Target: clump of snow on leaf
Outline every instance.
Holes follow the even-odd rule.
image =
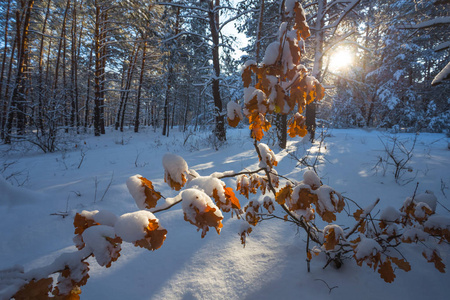
[[[355,254],[355,258],[358,260],[361,260],[372,255],[373,256],[375,256],[378,252],[382,252],[382,248],[378,242],[373,239],[360,235],[360,237],[361,241],[359,242],[357,246],[354,250]]]
[[[197,226],[199,230],[202,229],[202,237],[204,237],[209,229],[208,227],[214,227],[219,234],[222,227],[221,219],[223,219],[223,215],[219,209],[212,201],[210,197],[202,191],[192,188],[184,190],[181,194],[182,200],[182,207],[184,214],[184,218],[192,224]]]
[[[187,180],[188,166],[185,160],[180,156],[168,153],[164,155],[162,160],[165,171],[165,180],[172,188],[176,190],[180,190]]]
[[[126,182],[127,187],[130,193],[134,199],[139,209],[144,209],[146,208],[145,203],[146,197],[145,192],[145,188],[141,180],[142,176],[138,174],[128,178]]]
[[[425,193],[420,194],[415,196],[414,201],[414,202],[418,204],[420,203],[424,203],[434,212],[435,212],[437,204],[437,199],[433,192],[432,191],[426,190]]]
[[[401,218],[403,214],[395,208],[391,206],[389,206],[382,210],[380,217],[380,220],[384,221],[387,224],[392,224],[392,223],[397,221]]]
[[[114,228],[106,225],[99,225],[87,228],[82,234],[83,240],[87,248],[92,251],[99,265],[104,266],[111,262],[111,258],[110,253],[112,253],[112,244],[105,238],[109,238],[111,239],[115,238],[115,233]],[[115,252],[118,253],[118,251]]]
[[[149,220],[154,220],[158,223],[158,219],[149,211],[143,210],[131,213],[127,213],[119,217],[115,225],[115,231],[117,235],[127,242],[133,243],[144,238],[146,234],[146,229],[149,223]]]
[[[272,42],[267,46],[264,57],[262,61],[262,64],[267,65],[271,65],[275,63],[276,62],[279,55],[280,42]]]
[[[430,229],[444,229],[450,230],[450,218],[445,216],[433,215],[431,216],[430,216],[424,224],[424,227]]]
[[[307,170],[303,175],[303,182],[309,185],[314,190],[321,186],[321,182],[320,179],[315,172],[311,170]]]
[[[272,169],[272,167],[277,165],[277,162],[276,157],[274,153],[267,145],[263,143],[259,143],[258,146],[261,156],[261,162],[259,163],[259,167],[261,168],[265,168]]]

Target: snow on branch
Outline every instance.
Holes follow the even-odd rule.
[[[322,31],[323,30],[332,28],[336,28],[333,30],[337,30],[336,29],[348,13],[352,11],[360,2],[360,0],[354,0],[350,2],[349,2],[345,8],[344,9],[342,13],[337,20],[330,25],[323,27]]]
[[[199,10],[204,12],[208,12],[210,10],[196,6],[192,6],[186,5],[179,3],[161,2],[157,2],[158,5],[162,5],[175,7],[180,8],[196,10]]]
[[[446,42],[441,43],[433,49],[436,52],[442,51],[447,49],[450,48],[450,41],[446,41]]]
[[[444,69],[439,72],[433,80],[431,84],[433,86],[439,85],[440,84],[445,80],[449,80],[450,78],[450,61],[444,68]]]
[[[450,16],[445,16],[447,17],[439,17],[422,22],[417,24],[403,25],[402,25],[397,28],[402,29],[422,29],[430,27],[440,26],[441,25],[450,24]]]

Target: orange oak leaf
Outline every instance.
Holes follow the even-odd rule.
[[[200,212],[198,208],[191,205],[190,208],[195,211],[195,222],[191,221],[187,216],[185,212],[184,219],[194,225],[198,227],[198,229],[202,229],[202,234],[201,236],[203,239],[209,229],[208,227],[214,227],[219,235],[221,230],[223,226],[222,221],[223,217],[218,216],[214,213],[217,209],[206,205],[206,206],[203,212]]]
[[[39,300],[48,299],[48,294],[52,288],[53,278],[44,278],[37,281],[32,280],[21,288],[17,293],[13,296],[16,300],[35,299]]]
[[[290,137],[293,138],[297,136],[304,137],[307,133],[306,124],[306,120],[303,116],[298,113],[297,113],[289,120],[288,125],[288,131],[287,131]]]
[[[232,127],[237,127],[238,123],[239,125],[240,119],[237,115],[236,113],[235,116],[233,120],[231,120],[231,119],[227,117],[228,124]]]
[[[426,258],[428,262],[433,262],[435,266],[436,269],[440,271],[438,272],[445,273],[445,265],[442,261],[442,259],[436,251],[435,249],[431,254],[432,255],[427,254],[425,251],[422,253],[425,258]]]
[[[153,251],[159,249],[162,245],[164,241],[166,238],[167,230],[163,228],[160,227],[158,222],[154,219],[149,219],[149,223],[145,229],[146,234],[144,238],[135,242],[135,246],[137,246],[148,249]]]
[[[291,198],[291,196],[293,191],[291,186],[290,185],[286,185],[286,186],[280,189],[276,194],[275,199],[277,203],[281,205],[285,204],[286,200]]]
[[[390,260],[387,260],[381,264],[380,265],[378,270],[378,274],[379,272],[381,278],[386,282],[389,283],[393,282],[396,277],[394,273],[394,271],[392,267],[391,262]]]
[[[296,210],[304,210],[310,208],[311,204],[313,203],[317,203],[318,197],[316,194],[311,193],[311,191],[307,188],[301,188],[298,193],[298,198],[297,200],[294,204],[292,199],[290,204],[289,209],[293,211]]]
[[[334,228],[330,228],[329,230],[328,228],[327,234],[325,237],[325,239],[324,246],[327,251],[333,250],[338,243],[339,241],[339,237],[337,240],[336,237]]]
[[[252,81],[251,74],[252,76],[251,67],[252,66],[249,66],[245,68],[242,73],[242,77],[243,83],[245,88],[248,88],[250,85]]]
[[[357,209],[359,210],[355,210],[357,211],[353,213],[353,217],[354,217],[356,221],[359,221],[361,216],[362,213],[363,215],[364,211],[363,209]]]
[[[92,226],[99,225],[99,223],[96,223],[94,220],[86,218],[86,217],[81,215],[78,212],[74,218],[74,222],[73,223],[75,228],[75,232],[73,233],[81,235],[86,229]]]
[[[246,239],[252,231],[252,227],[249,226],[245,228],[240,234],[241,243],[244,247],[245,248],[246,243]]]
[[[411,266],[410,265],[406,260],[397,258],[395,257],[391,257],[391,261],[397,265],[398,267],[406,272],[409,272],[411,270]]]
[[[233,209],[240,209],[241,207],[239,201],[236,197],[234,193],[232,188],[228,187],[224,187],[224,192],[225,196],[231,203]]]
[[[157,201],[161,198],[161,194],[160,193],[155,191],[152,182],[147,179],[143,177],[138,177],[141,181],[141,182],[144,187],[144,191],[146,198],[144,202],[146,208],[150,209],[156,207]]]
[[[164,181],[173,189],[177,191],[178,191],[183,187],[187,180],[185,175],[183,174],[181,174],[181,178],[182,182],[178,182],[172,179],[169,173],[167,172],[166,172]]]

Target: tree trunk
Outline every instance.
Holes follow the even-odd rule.
[[[90,115],[89,106],[90,95],[91,81],[91,71],[93,52],[93,48],[91,48],[89,57],[88,70],[87,87],[85,104],[84,111],[85,109],[84,121],[84,125],[85,131],[89,125],[89,113]]]
[[[0,78],[0,89],[1,109],[1,113],[0,117],[1,121],[1,138],[4,139],[4,127],[6,122],[8,106],[8,99],[6,94],[4,98],[2,93],[3,91],[3,85],[4,79],[3,79],[6,62],[7,51],[8,47],[8,34],[9,20],[10,6],[11,0],[8,0],[8,2],[6,12],[5,22],[4,43],[4,51],[2,61],[1,73]],[[13,55],[13,53],[10,54]]]
[[[209,7],[208,16],[210,28],[212,39],[212,57],[213,63],[214,75],[212,79],[212,91],[214,102],[215,109],[214,113],[215,117],[215,126],[214,133],[216,137],[219,141],[226,141],[226,134],[224,116],[222,113],[222,102],[220,92],[220,64],[219,49],[220,45],[219,34],[218,27],[219,29],[219,11],[214,9],[220,6],[220,0],[211,0],[209,3]]]
[[[140,107],[141,98],[141,94],[143,81],[145,68],[146,53],[147,43],[147,42],[144,38],[144,43],[143,47],[142,56],[141,70],[140,75],[138,88],[137,99],[136,111],[135,122],[134,132],[138,133],[139,129]]]
[[[6,123],[7,130],[5,138],[5,143],[10,145],[11,139],[12,125],[14,116],[14,112],[11,110],[15,110],[18,116],[17,125],[20,133],[23,134],[25,126],[25,117],[22,106],[26,100],[25,96],[26,90],[26,81],[27,73],[26,73],[28,61],[28,36],[31,12],[34,4],[34,0],[29,0],[27,4],[23,27],[21,25],[18,21],[20,18],[18,13],[16,14],[18,42],[20,42],[18,49],[18,64],[16,81],[12,96],[12,102],[9,110],[7,124]],[[23,28],[22,34],[20,36],[19,34]]]
[[[325,11],[327,4],[327,0],[318,0],[318,6],[316,22],[315,31],[315,56],[314,65],[313,69],[312,74],[318,81],[321,81],[323,62],[324,29],[323,29],[325,22]],[[312,102],[306,106],[306,123],[307,129],[310,134],[310,139],[312,143],[315,137],[316,123],[316,103]]]
[[[130,67],[129,68],[129,75],[125,91],[121,117],[120,124],[120,131],[123,132],[124,123],[125,119],[126,108],[131,86],[134,71],[137,60],[139,50],[138,46],[135,52],[134,59]]]
[[[101,10],[97,0],[95,0],[95,16],[94,39],[94,50],[95,60],[94,83],[94,136],[101,136],[101,108],[102,104],[101,93],[101,68],[101,48],[100,44],[101,34],[100,32]]]
[[[72,99],[71,104],[71,124],[72,128],[76,128],[76,132],[79,133],[79,111],[78,113],[79,108],[77,80],[77,74],[78,72],[77,67],[78,63],[77,50],[77,0],[74,0],[73,7],[73,15],[72,28],[71,32],[72,34],[71,57],[71,81],[72,79],[71,85],[72,89],[71,93]]]

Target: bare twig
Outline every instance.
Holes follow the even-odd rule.
[[[329,290],[329,294],[331,294],[331,291],[336,288],[338,288],[338,286],[336,286],[330,287],[327,282],[321,279],[315,279],[315,281],[320,281],[324,283],[327,287]]]
[[[101,201],[103,200],[110,187],[113,181],[114,173],[115,172],[113,172],[109,183],[102,196],[100,200]]]

